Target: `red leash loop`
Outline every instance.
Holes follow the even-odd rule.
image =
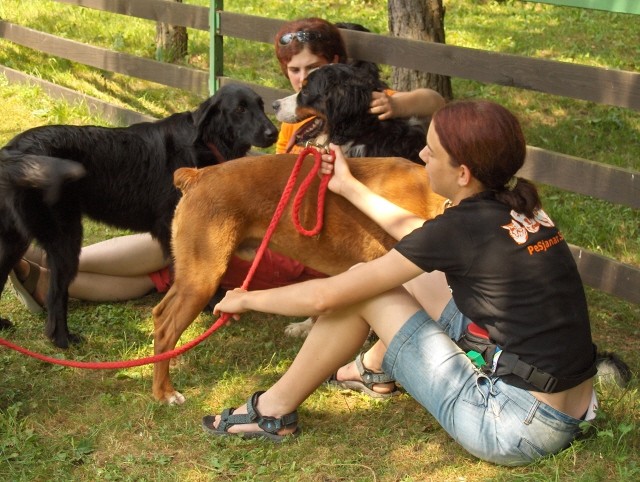
[[[299,156],[305,156],[307,151],[312,151],[315,157],[315,162],[313,167],[301,184],[297,193],[294,198],[292,216],[294,225],[300,234],[311,237],[316,235],[321,231],[324,217],[324,201],[327,189],[331,176],[326,174],[321,178],[318,194],[318,198],[316,220],[316,224],[314,228],[310,230],[305,229],[301,224],[299,219],[300,213],[300,209],[304,196],[317,174],[321,166],[321,154],[317,149],[311,148],[306,148]],[[335,153],[330,151],[332,163],[335,159]]]
[[[33,358],[53,364],[76,368],[93,369],[120,369],[134,367],[163,361],[177,356],[196,346],[227,322],[233,314],[223,313],[208,330],[196,338],[180,347],[164,353],[133,360],[106,362],[82,362],[51,357],[36,353],[0,338],[0,344]],[[315,163],[312,170],[301,185],[295,199],[299,208],[303,196],[320,168],[321,160],[321,153],[314,148],[310,147],[305,149],[299,154],[280,201],[265,235],[242,285],[242,289],[246,290],[258,266],[288,202],[303,161],[308,153],[313,153],[315,157]],[[327,186],[331,176],[325,174],[321,181],[318,197],[318,209],[317,224],[313,230],[307,231],[302,228],[294,214],[294,223],[301,233],[310,236],[317,234],[322,228],[324,201]]]
[[[305,230],[300,224],[298,218],[300,204],[304,195],[320,167],[321,163],[321,154],[315,147],[308,147],[299,153],[299,154],[275,211],[261,244],[257,250],[256,255],[241,289],[247,290],[250,282],[265,251],[289,200],[301,167],[306,155],[310,153],[314,155],[315,162],[313,168],[302,183],[294,200],[294,205],[297,201],[297,214],[295,204],[292,213],[294,223],[299,232],[304,235],[312,236],[318,233],[322,227],[324,208],[324,200],[327,188],[331,175],[324,175],[321,180],[318,195],[318,210],[317,223],[315,227],[312,231]],[[332,152],[332,159],[336,155]]]

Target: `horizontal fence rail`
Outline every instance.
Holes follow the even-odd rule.
[[[129,125],[135,123],[155,121],[156,118],[128,109],[120,107],[78,92],[73,90],[29,75],[4,66],[0,65],[0,74],[4,74],[10,82],[15,83],[35,84],[51,97],[63,99],[69,103],[85,104],[90,113],[101,116],[114,124],[121,125]]]
[[[640,73],[546,60],[381,35],[343,30],[350,57],[378,63],[533,91],[640,111]],[[87,65],[204,95],[208,93],[209,73],[201,70],[168,64],[84,44],[6,22],[0,20],[0,37],[26,47]],[[534,181],[640,210],[639,172],[582,159],[528,145],[526,164],[518,174]],[[55,0],[63,3],[208,31],[210,15],[209,8],[157,0]],[[640,303],[640,269],[572,244],[571,249],[585,284],[635,303]],[[218,11],[218,35],[271,44],[274,36],[284,21],[222,11]],[[0,71],[12,81],[27,81],[41,85],[50,95],[72,99],[82,98],[93,110],[100,110],[110,118],[125,124],[149,120],[149,117],[99,101],[5,67],[0,66]],[[267,112],[271,112],[271,102],[291,94],[288,90],[277,89],[220,76],[218,84],[241,83],[248,85],[264,98]]]
[[[120,14],[149,20],[158,21],[205,31],[209,31],[209,8],[160,0],[55,0],[56,2],[85,7],[107,12]]]
[[[0,36],[15,43],[44,53],[105,70],[118,73],[197,93],[205,96],[208,91],[208,73],[204,71],[160,62],[85,44],[6,22],[0,20]]]
[[[361,32],[346,30],[341,32],[347,41],[350,57],[377,63],[488,83],[519,88],[599,103],[640,110],[640,73],[504,54],[468,48]],[[274,36],[284,21],[222,11],[220,15],[220,35],[272,44]]]

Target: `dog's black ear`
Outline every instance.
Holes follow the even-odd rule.
[[[375,84],[367,77],[352,76],[348,81],[338,83],[332,86],[331,95],[327,97],[326,107],[329,119],[331,119],[329,136],[332,142],[342,144],[353,138],[354,134],[362,131],[364,127],[375,121],[375,116],[369,113],[372,92]]]
[[[380,71],[378,65],[372,62],[364,61],[349,60],[348,65],[354,69],[354,74],[371,80],[374,90],[383,90],[389,88],[387,84],[380,79]]]
[[[195,127],[193,139],[191,139],[191,144],[193,144],[198,140],[204,138],[204,131],[209,124],[211,117],[218,111],[222,96],[222,90],[220,90],[215,94],[199,105],[199,106],[192,114],[192,121]]]

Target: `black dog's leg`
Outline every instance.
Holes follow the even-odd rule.
[[[6,224],[10,216],[5,212],[0,212],[3,218],[0,222],[0,293],[4,290],[10,272],[24,254],[29,244],[29,240]],[[8,319],[0,317],[0,329],[10,328],[12,325]]]
[[[69,286],[77,274],[82,236],[82,226],[80,222],[76,225],[66,225],[62,231],[65,239],[60,239],[53,242],[48,241],[41,243],[47,254],[47,261],[50,271],[49,287],[47,297],[47,321],[45,327],[45,333],[58,348],[68,348],[69,343],[78,343],[82,340],[80,336],[70,333],[67,324],[68,302],[68,290]]]
[[[155,227],[151,233],[154,238],[157,239],[161,246],[165,256],[170,258],[172,256],[171,239],[171,223],[173,215],[173,211],[170,217],[167,217],[167,219],[161,219],[159,223]]]

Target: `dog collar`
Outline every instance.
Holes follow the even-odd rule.
[[[223,163],[227,161],[221,154],[217,147],[213,143],[209,142],[211,143],[207,143],[207,146],[213,154],[216,159],[218,164]]]

